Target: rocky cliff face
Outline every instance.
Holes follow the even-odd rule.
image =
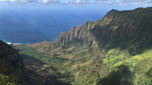
[[[140,80],[144,81],[149,80],[150,81],[146,83],[151,85],[151,79],[152,78],[148,77],[144,80],[144,77],[137,78],[135,74],[146,76],[145,73],[149,73],[147,71],[151,68],[150,64],[147,63],[152,61],[149,59],[151,59],[152,39],[152,7],[148,7],[150,8],[138,8],[134,10],[130,11],[122,11],[112,10],[109,12],[107,14],[103,19],[99,20],[96,22],[88,22],[81,26],[72,28],[71,30],[65,33],[61,33],[55,42],[59,43],[63,45],[77,44],[83,46],[88,43],[90,43],[90,45],[86,48],[88,49],[89,47],[89,53],[90,51],[91,53],[90,48],[91,47],[95,48],[91,51],[97,50],[94,53],[98,52],[97,47],[100,49],[100,54],[97,55],[102,57],[99,58],[103,62],[101,66],[103,66],[108,69],[111,70],[115,68],[117,66],[121,68],[123,68],[119,65],[127,65],[122,67],[124,68],[125,67],[125,72],[120,75],[120,80],[122,79],[121,77],[125,75],[124,74],[128,73],[126,71],[128,69],[129,76],[132,76],[135,81],[128,79],[126,79],[129,85],[133,84],[131,83],[137,84],[141,83]],[[112,75],[108,73],[109,77],[109,78],[104,77],[99,83],[99,85],[103,84],[104,85],[110,84],[119,85],[120,82],[122,83],[124,81],[119,81],[119,77],[120,72],[119,71],[117,76],[117,72],[112,73]],[[148,69],[138,74],[139,70],[135,69],[138,68],[143,69],[143,66],[138,66],[138,64],[147,64],[147,66],[143,65]],[[133,75],[130,75],[130,71],[131,71]],[[130,69],[134,69],[135,70],[130,70]],[[136,62],[136,64],[134,63],[132,62]],[[125,84],[127,84],[126,81]],[[148,57],[150,58],[145,58]],[[113,81],[108,81],[111,80]]]
[[[106,85],[110,84],[117,85],[125,84],[130,85],[135,84],[151,85],[151,73],[152,49],[152,7],[148,8],[139,8],[132,11],[124,11],[110,10],[104,18],[99,20],[96,22],[88,22],[83,25],[78,27],[74,27],[69,31],[64,33],[62,32],[57,39],[53,42],[46,42],[38,43],[33,45],[21,46],[21,51],[20,53],[24,55],[28,55],[37,59],[45,63],[47,65],[42,66],[39,71],[39,67],[36,71],[43,76],[52,75],[50,66],[57,68],[59,73],[57,76],[53,75],[58,79],[76,85],[91,85],[95,84],[102,85]],[[31,60],[31,58],[28,59]],[[51,78],[53,77],[48,77]]]
[[[103,47],[108,49],[113,48],[120,46],[123,49],[127,48],[131,50],[135,50],[137,51],[133,53],[139,53],[141,52],[137,49],[144,49],[142,51],[147,48],[152,47],[151,42],[152,44],[152,27],[152,8],[145,8],[147,9],[141,8],[139,8],[132,11],[122,11],[112,10],[109,12],[107,14],[103,19],[99,20],[96,22],[88,22],[83,25],[78,27],[73,27],[70,31],[63,33],[63,31],[55,41],[55,43],[59,43],[63,45],[68,45],[73,43],[74,44],[78,44],[82,45],[88,43],[90,43],[90,45],[94,42],[98,43],[98,46]],[[137,48],[135,49],[133,48]]]
[[[90,31],[94,26],[95,25],[94,22],[89,21],[83,25],[78,27],[74,27],[67,32],[63,33],[65,32],[61,32],[57,39],[56,38],[55,43],[61,43],[63,45],[67,45],[72,43],[81,45],[85,43],[89,43],[87,42],[93,40],[93,38],[90,33]]]
[[[99,43],[100,41],[100,45],[104,46],[107,48],[121,47],[121,49],[125,49],[127,48],[133,51],[133,50],[137,52],[134,53],[140,53],[140,51],[142,51],[151,47],[152,47],[152,27],[152,8],[139,8],[132,11],[120,11],[112,10],[108,13],[107,14],[102,20],[97,21],[98,24],[91,30],[91,32],[94,36]]]

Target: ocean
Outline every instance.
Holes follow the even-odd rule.
[[[79,26],[84,24],[85,22],[90,21],[94,21],[94,22],[104,17],[105,15],[109,10],[107,9],[103,9],[99,7],[92,7],[88,6],[84,7],[80,6],[38,6],[29,5],[31,6],[16,6],[12,5],[14,6],[0,6],[0,39],[8,43],[18,43],[27,44],[25,43],[31,44],[44,41],[54,41],[60,33],[61,32],[66,32],[71,28],[75,26]]]

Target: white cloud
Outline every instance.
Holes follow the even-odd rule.
[[[120,3],[133,3],[142,2],[142,0],[120,0]]]
[[[123,4],[121,3],[126,4],[135,4],[133,3],[138,4],[138,3],[140,4],[144,3],[142,4],[147,3],[152,3],[152,0],[68,0],[70,4],[71,3],[76,3],[80,4],[78,3],[83,4],[81,3],[85,4],[90,3],[98,4],[107,3],[111,3],[115,4],[115,3],[119,4]]]
[[[39,3],[41,1],[37,0],[0,0],[0,2],[6,2],[6,1],[10,3]],[[41,0],[42,5],[43,4],[50,3],[59,3],[61,1],[59,0]]]
[[[37,0],[8,0],[9,2],[14,3],[37,3],[39,1]]]
[[[136,3],[134,4],[147,3],[152,3],[152,0],[120,0],[119,3],[125,3],[123,4],[127,3],[125,4],[129,3],[133,4]]]
[[[69,0],[68,4],[69,3],[76,4],[85,4],[89,2],[89,0]]]
[[[116,4],[114,3],[121,4],[152,4],[152,0],[41,0],[41,2],[42,4],[51,3],[63,3],[67,4],[65,3],[74,4],[104,4],[109,3]],[[5,2],[16,3],[38,3],[40,0],[0,0],[0,2],[4,2],[5,4]]]
[[[95,2],[100,4],[101,3],[116,3],[118,1],[116,0],[95,0]]]
[[[69,0],[69,3],[76,4],[88,4],[89,3],[96,4],[109,3],[117,2],[114,0]]]
[[[0,2],[4,2],[9,0],[0,0]]]
[[[57,0],[42,0],[42,3],[59,3],[61,1]]]

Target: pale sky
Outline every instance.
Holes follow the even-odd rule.
[[[106,3],[121,4],[152,4],[152,0],[0,0],[0,2],[7,3],[7,2],[12,3],[62,3],[77,4],[101,4]]]
[[[80,6],[96,6],[104,8],[108,8],[121,9],[119,10],[124,9],[132,9],[140,7],[152,7],[152,0],[0,0],[0,7],[3,4],[9,6],[6,4],[16,4],[12,6],[16,6],[18,3],[19,5],[22,4],[20,5],[25,4],[30,4],[34,5],[35,4],[42,5],[40,4],[48,6],[49,4],[49,6],[53,4],[54,5],[57,7],[62,5],[66,6],[64,5],[69,5],[73,6],[72,5],[78,6],[82,5]],[[57,4],[59,5],[56,5]]]

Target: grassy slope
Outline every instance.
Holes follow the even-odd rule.
[[[128,11],[120,12],[113,10],[106,15],[102,20],[98,20],[96,23],[88,22],[82,26],[73,28],[69,32],[61,34],[56,41],[59,44],[52,44],[48,42],[37,44],[38,46],[31,47],[31,45],[21,45],[19,46],[21,50],[19,54],[30,56],[35,58],[46,64],[36,71],[40,71],[46,68],[46,66],[53,66],[58,69],[57,74],[53,75],[57,77],[57,80],[67,82],[71,84],[78,85],[89,85],[87,84],[93,85],[97,84],[108,85],[128,85],[133,84],[137,85],[139,84],[144,85],[148,85],[152,84],[152,46],[151,41],[152,43],[151,17],[152,19],[151,12],[152,8],[145,9],[137,9],[133,11]]]
[[[118,67],[122,65],[124,65],[128,68],[131,73],[131,75],[132,77],[130,82],[133,82],[135,85],[139,83],[143,85],[146,84],[151,84],[152,79],[150,75],[146,75],[152,70],[150,70],[152,65],[152,50],[148,50],[141,54],[132,56],[128,51],[129,50],[121,50],[118,48],[112,49],[107,52],[102,51],[102,53],[99,51],[92,51],[90,52],[88,48],[89,45],[86,44],[85,46],[79,47],[76,46],[72,47],[71,46],[65,47],[61,49],[54,50],[51,52],[43,52],[41,53],[37,52],[37,49],[39,48],[35,48],[27,46],[21,47],[25,49],[21,51],[20,54],[31,56],[41,61],[46,65],[51,66],[53,66],[59,70],[57,71],[61,74],[59,75],[55,75],[57,78],[59,80],[73,84],[77,85],[82,84],[80,85],[94,84],[94,85],[102,78],[103,78],[112,72]],[[50,55],[56,53],[62,53],[58,55]],[[42,66],[41,65],[41,69],[43,69],[46,67]],[[72,50],[68,50],[72,48],[74,48]],[[143,68],[144,66],[144,70]]]

